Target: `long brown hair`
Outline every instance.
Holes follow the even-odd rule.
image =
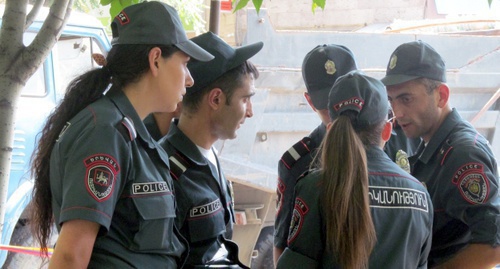
[[[369,257],[376,241],[376,235],[370,212],[368,194],[368,171],[366,153],[363,141],[358,135],[361,131],[354,128],[356,113],[347,110],[333,122],[322,143],[320,164],[321,170],[321,180],[323,188],[322,202],[326,221],[326,247],[336,258],[341,268],[354,269],[367,268]]]
[[[30,208],[30,221],[33,235],[40,244],[42,256],[46,256],[48,242],[51,236],[53,220],[52,199],[50,184],[50,156],[57,139],[65,124],[80,111],[100,98],[111,83],[115,87],[123,87],[140,79],[149,69],[148,53],[153,47],[160,47],[162,51],[162,57],[167,58],[179,50],[172,46],[146,45],[115,45],[108,54],[106,67],[91,70],[74,79],[69,85],[64,98],[48,118],[42,130],[41,135],[31,161],[31,173],[34,179],[34,186]]]

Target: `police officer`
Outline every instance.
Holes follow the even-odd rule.
[[[277,212],[275,220],[274,245],[274,259],[275,263],[287,245],[286,240],[287,240],[293,206],[293,193],[296,180],[301,174],[308,170],[319,146],[326,132],[326,126],[330,121],[327,108],[328,94],[335,80],[340,76],[357,69],[353,54],[347,47],[333,44],[327,45],[319,45],[312,50],[305,56],[302,67],[302,74],[307,90],[304,94],[304,96],[310,106],[318,115],[321,120],[321,124],[308,136],[299,141],[284,153],[278,164],[277,201]]]
[[[111,25],[113,35],[112,48],[108,54],[105,67],[85,72],[71,83],[62,102],[48,119],[41,136],[33,163],[34,186],[32,222],[41,246],[46,249],[52,223],[54,219],[60,234],[48,268],[176,268],[182,266],[181,256],[186,248],[174,226],[175,204],[167,154],[150,136],[142,122],[145,116],[153,112],[173,112],[185,93],[185,87],[191,86],[193,82],[186,65],[190,58],[206,61],[214,57],[187,39],[177,12],[171,6],[158,2],[147,2],[127,7],[115,17]],[[104,94],[111,82],[111,88]]]
[[[230,242],[234,217],[231,183],[225,178],[213,145],[218,139],[234,139],[238,128],[245,120],[253,115],[251,97],[255,94],[254,81],[258,76],[258,70],[247,60],[263,48],[263,42],[260,42],[234,49],[213,33],[209,32],[192,38],[192,41],[213,54],[215,59],[206,63],[193,61],[187,65],[197,83],[187,91],[182,103],[182,111],[178,121],[172,124],[166,137],[160,142],[170,156],[171,173],[174,179],[177,208],[176,222],[182,234],[189,242],[189,253],[186,264],[187,268],[235,268],[246,267],[239,262],[234,242]],[[156,114],[157,121],[162,121]]]
[[[415,156],[410,158],[412,174],[426,185],[431,196],[436,212],[434,220],[432,249],[429,258],[429,266],[443,268],[491,268],[500,263],[500,199],[498,193],[498,172],[497,164],[487,140],[476,131],[470,124],[460,117],[456,109],[452,109],[449,104],[450,90],[446,84],[446,70],[444,61],[435,49],[423,41],[415,41],[402,44],[392,53],[383,82],[387,87],[388,96],[398,123],[408,137],[421,137],[422,141]]]
[[[387,121],[388,102],[385,86],[379,81],[355,70],[337,79],[330,93],[328,107],[332,123],[327,126],[328,130],[322,145],[319,170],[310,172],[298,181],[295,190],[295,201],[287,247],[277,262],[277,268],[427,268],[427,258],[431,245],[433,210],[429,195],[422,184],[391,161],[382,149],[383,145],[391,136],[392,123]]]

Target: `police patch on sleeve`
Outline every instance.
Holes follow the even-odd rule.
[[[97,201],[101,202],[107,200],[110,196],[113,191],[115,183],[116,177],[120,169],[118,164],[114,158],[108,155],[104,154],[97,154],[92,156],[91,156],[84,160],[84,164],[86,167],[86,174],[85,178],[87,190],[92,197]]]
[[[304,220],[304,215],[309,211],[308,207],[305,202],[301,199],[296,197],[294,209],[292,215],[289,232],[288,241],[287,239],[288,243],[289,244],[294,241],[297,236],[300,232],[301,231]]]
[[[472,204],[480,204],[487,200],[489,192],[489,182],[483,170],[483,165],[478,163],[469,163],[459,168],[454,174],[452,181],[458,188],[463,198],[468,202]]]
[[[282,207],[283,199],[283,195],[286,188],[285,184],[282,182],[281,178],[278,178],[277,188],[276,192],[277,192],[276,212],[278,215]]]

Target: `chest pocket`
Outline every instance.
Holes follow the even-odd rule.
[[[134,237],[131,249],[144,251],[145,250],[157,250],[160,252],[170,249],[175,249],[177,244],[172,239],[174,238],[173,229],[175,214],[175,205],[174,198],[171,192],[154,195],[138,195],[134,196],[133,201],[140,217],[138,230]]]
[[[195,242],[206,240],[211,238],[215,238],[225,233],[226,229],[226,225],[224,222],[224,206],[219,199],[215,200],[202,205],[191,208],[187,219],[189,231],[190,241]]]

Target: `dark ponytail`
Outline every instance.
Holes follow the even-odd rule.
[[[354,269],[367,268],[369,257],[376,241],[376,235],[370,212],[368,196],[368,171],[366,153],[363,143],[351,122],[355,120],[356,113],[347,111],[335,120],[327,133],[322,145],[320,165],[322,170],[321,178],[323,189],[322,203],[326,221],[326,247],[337,259],[341,268]]]
[[[111,82],[116,88],[121,88],[131,83],[139,81],[143,75],[149,71],[149,64],[148,55],[150,50],[155,47],[160,47],[162,51],[162,57],[167,58],[179,50],[172,46],[140,45],[115,45],[108,54],[106,67],[93,69],[74,79],[69,85],[63,100],[49,116],[43,128],[31,161],[31,173],[34,179],[34,186],[30,208],[30,218],[32,231],[34,236],[40,244],[43,256],[47,254],[48,241],[51,235],[53,219],[52,202],[52,195],[50,187],[50,156],[57,139],[65,124],[87,106],[102,97]]]

